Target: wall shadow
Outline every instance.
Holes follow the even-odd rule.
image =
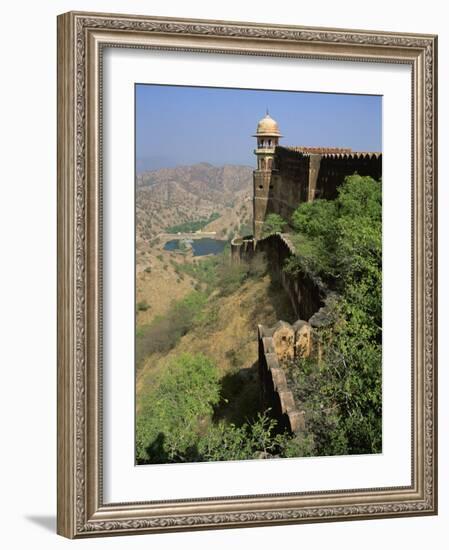
[[[269,276],[271,277],[270,284],[268,291],[268,296],[271,304],[276,314],[277,319],[292,323],[296,321],[297,317],[292,306],[290,299],[282,285],[280,280],[277,274],[273,273]]]
[[[218,423],[221,419],[240,427],[246,422],[254,420],[259,412],[263,412],[259,379],[258,372],[258,362],[256,361],[248,368],[241,368],[233,372],[227,373],[221,380],[221,399],[219,404],[215,407],[213,415],[213,421]]]

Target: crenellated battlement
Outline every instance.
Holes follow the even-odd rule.
[[[305,413],[296,401],[288,383],[285,370],[281,365],[287,356],[291,359],[294,354],[296,333],[290,324],[280,321],[270,329],[258,324],[259,356],[258,360],[259,376],[261,384],[263,402],[265,406],[271,408],[272,415],[276,417],[281,428],[286,428],[293,433],[298,433],[305,430]]]
[[[357,173],[362,176],[370,176],[377,180],[381,179],[382,171],[382,154],[378,152],[353,151],[346,148],[320,147],[308,147],[298,146],[290,147],[277,145],[273,151],[271,165],[272,169],[258,170],[253,171],[254,195],[254,238],[260,239],[265,218],[272,213],[278,214],[288,221],[299,204],[312,201],[318,198],[325,199],[335,199],[337,195],[337,190],[347,176]]]
[[[300,153],[307,155],[317,154],[325,157],[352,158],[370,158],[374,156],[377,158],[381,156],[381,152],[358,151],[354,151],[350,148],[328,147],[319,147],[297,146],[279,146],[279,148],[285,149],[296,153]]]
[[[323,327],[327,327],[332,322],[328,313],[328,306],[326,305],[319,309],[308,321],[299,319],[293,324],[280,320],[271,328],[258,324],[258,366],[262,397],[265,406],[270,408],[281,429],[287,429],[297,434],[306,429],[306,417],[305,412],[297,401],[288,380],[287,369],[291,367],[292,361],[313,356],[318,367],[321,360],[322,350],[320,331]]]

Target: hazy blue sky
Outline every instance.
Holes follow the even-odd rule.
[[[265,114],[267,107],[270,114],[278,123],[283,137],[279,144],[290,145],[349,147],[359,151],[381,151],[381,110],[382,100],[380,96],[353,95],[193,87],[138,84],[136,88],[136,159],[138,172],[166,167],[206,162],[216,165],[231,164],[255,165],[254,150],[255,140],[252,136],[255,132],[257,123]]]

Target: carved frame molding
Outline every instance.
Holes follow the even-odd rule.
[[[71,538],[99,535],[264,525],[437,514],[436,361],[437,342],[436,261],[437,242],[436,227],[436,116],[437,36],[212,21],[69,12],[58,17],[58,520],[58,533]],[[102,302],[102,186],[101,129],[102,51],[104,47],[146,48],[213,53],[377,62],[410,64],[412,71],[412,184],[413,190],[412,313],[413,324],[412,345],[412,485],[404,487],[229,497],[136,503],[103,504],[102,495]]]

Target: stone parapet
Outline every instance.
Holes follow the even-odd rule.
[[[266,256],[272,277],[277,278],[288,296],[296,316],[302,319],[308,319],[323,306],[327,291],[320,281],[315,280],[303,273],[295,274],[285,273],[283,267],[288,258],[296,254],[294,246],[291,241],[288,234],[277,233],[263,239],[258,240],[249,238],[245,239],[234,239],[231,244],[231,253],[233,261],[238,263],[242,260],[249,261],[256,252],[263,252]]]
[[[231,261],[236,264],[239,264],[242,260],[249,261],[253,256],[255,252],[256,245],[256,241],[252,238],[247,238],[235,237],[231,242]]]
[[[264,334],[273,333],[276,338],[277,328],[266,329],[261,325],[258,326],[259,349],[259,374],[262,391],[262,397],[265,405],[270,407],[272,414],[277,420],[280,427],[285,428],[296,434],[305,430],[305,413],[298,408],[293,394],[289,387],[285,372],[280,363],[280,359],[276,350],[275,341],[272,336]]]
[[[318,199],[335,199],[338,193],[338,189],[343,183],[346,177],[356,173],[362,176],[370,176],[376,180],[380,180],[382,176],[382,153],[376,152],[352,151],[348,148],[328,147],[293,147],[277,146],[274,152],[272,164],[272,169],[257,170],[253,171],[254,229],[254,235],[257,240],[261,237],[264,222],[268,215],[273,213],[279,215],[288,221],[296,208],[303,202],[308,202]]]

